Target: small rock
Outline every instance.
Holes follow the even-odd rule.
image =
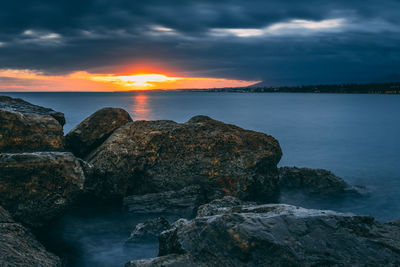
[[[356,189],[350,186],[341,178],[337,176],[331,172],[327,170],[321,169],[299,168],[295,167],[280,167],[279,170],[279,182],[281,189],[285,189],[296,190],[301,191],[308,194],[321,195],[329,196],[346,193],[357,193]]]
[[[67,149],[71,151],[78,157],[82,158],[100,145],[118,128],[133,120],[125,110],[118,108],[104,108],[97,111],[83,121],[65,136]]]

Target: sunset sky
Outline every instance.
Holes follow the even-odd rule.
[[[248,86],[261,81],[268,85],[292,85],[326,83],[367,82],[389,81],[400,77],[400,2],[396,0],[371,1],[345,0],[330,1],[312,0],[305,1],[223,0],[218,1],[204,0],[191,1],[171,0],[132,1],[128,0],[28,0],[3,2],[0,12],[0,91],[100,91],[230,87]]]

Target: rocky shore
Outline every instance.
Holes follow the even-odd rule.
[[[361,266],[400,266],[400,225],[398,221],[381,224],[371,217],[320,210],[308,209],[277,203],[281,192],[294,190],[308,197],[320,196],[339,197],[350,194],[356,197],[361,193],[328,170],[277,166],[282,155],[279,142],[271,136],[214,120],[205,116],[195,116],[185,123],[169,121],[133,121],[126,111],[114,108],[101,109],[86,119],[64,136],[63,129],[65,119],[62,113],[34,105],[20,99],[0,96],[0,230],[0,266],[62,266],[63,259],[46,250],[33,233],[37,234],[59,218],[70,208],[86,198],[120,202],[126,212],[141,214],[164,213],[183,217],[174,223],[162,217],[133,225],[132,235],[126,237],[127,245],[149,239],[159,239],[158,257],[127,262],[126,266]]]

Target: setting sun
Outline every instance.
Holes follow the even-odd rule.
[[[115,84],[138,89],[147,89],[155,86],[155,84],[170,82],[175,81],[182,78],[172,77],[167,77],[166,75],[158,74],[136,74],[138,75],[123,76],[119,76],[93,77],[92,79],[95,81],[99,81],[110,82]]]

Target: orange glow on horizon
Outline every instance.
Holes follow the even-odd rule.
[[[131,87],[137,89],[148,89],[153,87],[157,84],[176,81],[183,78],[171,77],[167,77],[166,75],[158,74],[134,74],[136,75],[120,76],[99,76],[91,78],[96,81],[109,82],[123,86],[127,87]]]
[[[119,91],[142,90],[149,90],[192,89],[214,88],[229,87],[245,87],[260,81],[248,81],[219,78],[197,77],[184,77],[170,76],[160,73],[151,73],[137,72],[131,75],[101,74],[96,74],[85,71],[79,71],[64,75],[48,75],[42,72],[31,70],[23,70],[0,69],[0,86],[0,90],[21,91]]]

